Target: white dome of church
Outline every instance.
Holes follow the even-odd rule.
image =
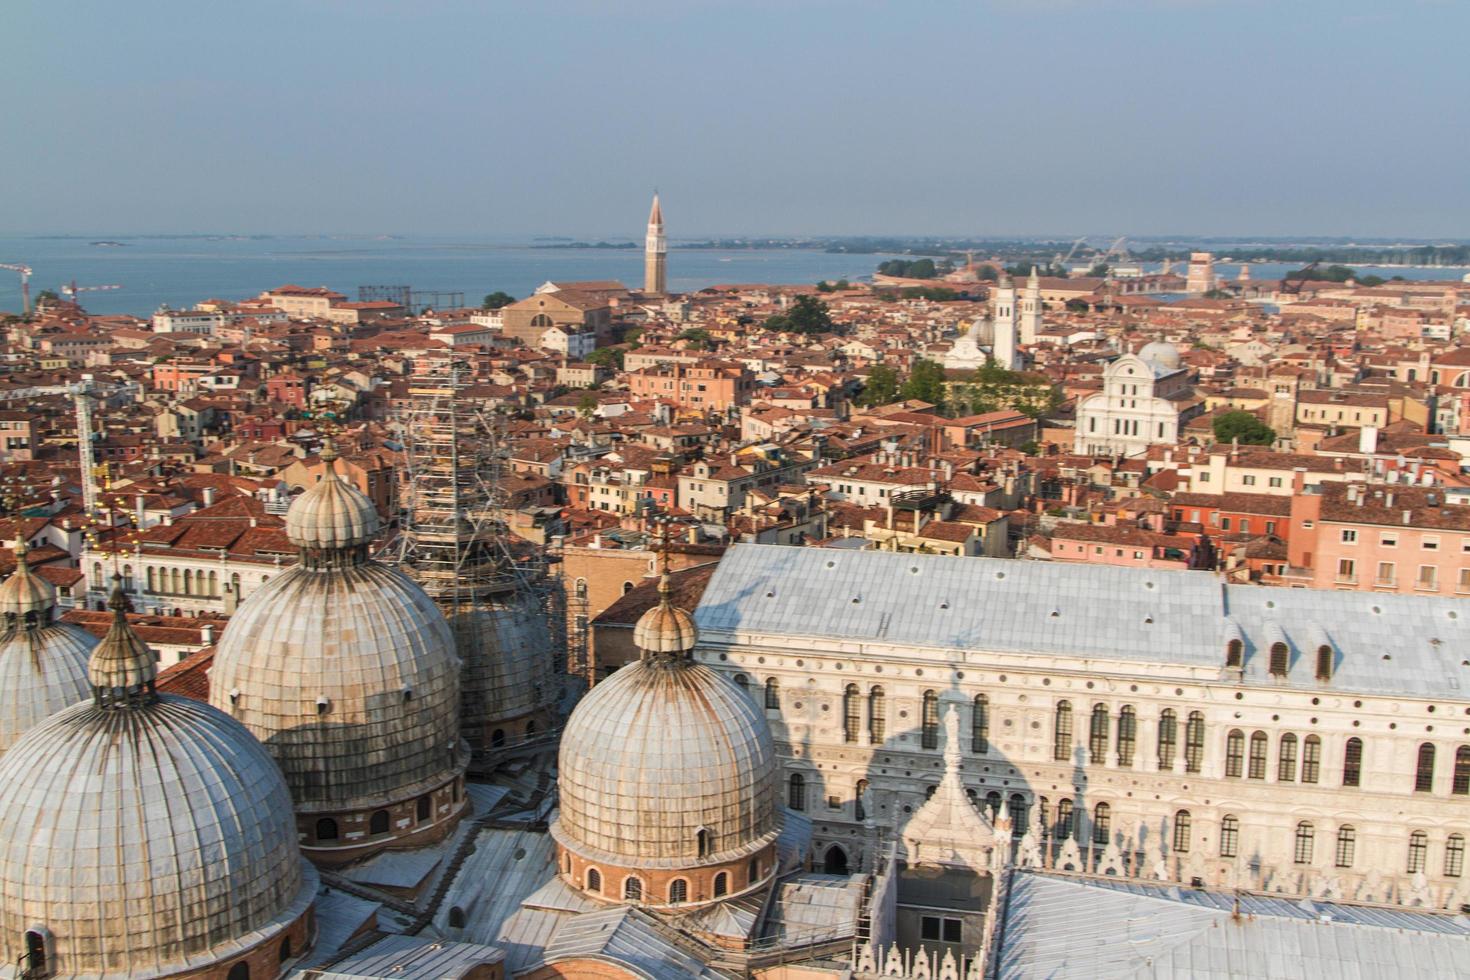
[[[1145,361],[1151,362],[1168,371],[1177,370],[1181,365],[1180,353],[1174,344],[1163,341],[1155,341],[1147,344],[1138,352],[1138,356]]]
[[[21,735],[63,709],[87,699],[91,695],[86,673],[88,659],[97,642],[91,634],[79,627],[54,620],[55,590],[29,568],[25,561],[26,548],[23,541],[16,545],[17,571],[0,586],[0,708],[0,753],[6,752]]]
[[[427,798],[453,783],[453,817],[463,810],[462,794],[457,783],[468,759],[458,733],[460,664],[449,625],[435,603],[403,571],[369,560],[367,548],[378,521],[367,498],[335,473],[335,454],[327,450],[322,480],[294,501],[287,516],[288,535],[301,551],[301,561],[254,592],[235,614],[220,640],[210,674],[210,701],[252,730],[278,761],[301,815],[346,814],[348,821],[371,818],[373,827],[352,838],[396,836],[402,822],[439,821],[442,800]],[[328,846],[348,846],[350,830],[330,819],[313,824]],[[407,801],[411,811],[407,818],[379,809]]]
[[[692,619],[669,603],[669,586],[665,575],[661,605],[646,612],[635,629],[644,646],[641,660],[621,669],[592,689],[572,713],[561,738],[558,775],[560,814],[551,831],[558,843],[585,865],[599,864],[603,876],[612,869],[650,872],[728,866],[738,869],[730,892],[753,884],[773,865],[738,865],[766,852],[779,835],[778,765],[767,720],[749,696],[730,680],[689,658],[695,639]],[[706,896],[720,897],[723,889],[717,885]],[[698,901],[698,887],[688,897]]]
[[[91,656],[92,698],[60,713],[20,738],[0,765],[0,950],[7,964],[21,963],[36,975],[157,976],[226,968],[233,960],[284,964],[307,947],[318,876],[300,856],[288,791],[274,762],[245,728],[208,704],[154,692],[155,657],[125,623],[122,593],[114,592],[112,628]]]

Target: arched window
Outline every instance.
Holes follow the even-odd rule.
[[[869,782],[864,779],[857,782],[855,786],[854,815],[856,820],[861,821],[865,820],[867,816],[863,802],[869,786]]]
[[[827,848],[824,855],[823,868],[824,873],[838,875],[845,875],[849,873],[848,857],[845,851],[840,845],[833,844]]]
[[[987,695],[979,694],[972,701],[972,752],[979,754],[988,753],[989,712]]]
[[[466,923],[466,917],[463,909],[459,906],[452,906],[449,912],[448,921],[449,928],[464,928]]]
[[[278,951],[278,962],[283,964],[291,958],[293,951],[290,937],[286,936],[283,940]]]
[[[418,798],[416,802],[416,820],[420,822],[426,821],[431,818],[432,810],[432,800],[430,796],[426,795]]]
[[[759,860],[754,858],[749,861],[747,869],[747,883],[753,885],[759,880],[760,876]]]
[[[713,882],[713,897],[719,897],[726,895],[728,891],[728,876],[727,872],[721,871],[715,875]]]
[[[30,978],[46,977],[49,973],[46,936],[38,930],[32,929],[24,933],[26,968],[23,976]]]
[[[1058,840],[1068,839],[1072,836],[1074,828],[1074,804],[1070,798],[1064,798],[1059,801],[1057,815],[1055,835]]]
[[[868,700],[868,728],[870,744],[877,744],[882,742],[885,736],[886,728],[886,714],[885,695],[882,687],[876,686],[870,689]]]
[[[682,878],[676,878],[670,882],[668,898],[670,904],[679,904],[687,901],[687,881]]]
[[[1313,858],[1314,836],[1314,826],[1309,822],[1302,821],[1298,824],[1295,831],[1294,864],[1310,864]]]
[[[1177,739],[1177,718],[1173,709],[1165,709],[1160,716],[1158,732],[1158,748],[1159,766],[1161,770],[1169,770],[1173,768]]]
[[[1465,845],[1465,838],[1459,834],[1453,834],[1447,839],[1444,866],[1444,875],[1448,877],[1460,877],[1463,872]]]
[[[1356,787],[1360,785],[1361,774],[1363,742],[1359,737],[1351,737],[1345,742],[1342,785],[1346,787]]]
[[[629,876],[624,880],[623,893],[623,898],[627,900],[642,900],[643,888],[641,880],[635,876]]]
[[[207,595],[212,598],[219,598],[218,583],[218,575],[217,571],[211,570],[208,574],[208,584]]]
[[[183,591],[185,595],[193,595],[193,574],[191,569],[185,569],[183,573]]]
[[[531,720],[526,723],[524,735],[528,738],[533,736],[538,732],[538,727],[535,720]]]
[[[1303,742],[1303,756],[1301,782],[1305,784],[1316,784],[1319,780],[1321,755],[1321,739],[1315,735],[1308,735]]]
[[[602,890],[602,882],[600,872],[594,868],[589,868],[586,873],[586,886],[587,890],[600,894]]]
[[[134,591],[133,572],[133,567],[129,564],[125,564],[122,568],[122,584],[125,591],[130,593]]]
[[[1284,677],[1288,675],[1289,659],[1289,648],[1285,642],[1279,641],[1271,645],[1269,657],[1269,673],[1274,677]]]
[[[317,820],[315,828],[315,836],[318,841],[334,840],[338,839],[339,833],[337,822],[333,819],[329,818],[322,818]]]
[[[1093,843],[1100,846],[1105,846],[1109,842],[1110,834],[1110,808],[1109,804],[1101,802],[1094,807],[1093,822]]]
[[[1336,868],[1351,868],[1355,860],[1356,832],[1354,827],[1350,825],[1343,825],[1338,829],[1334,861]]]
[[[1239,841],[1239,819],[1233,815],[1226,815],[1222,820],[1220,842],[1220,856],[1226,858],[1233,858],[1237,856]]]
[[[585,578],[576,578],[574,587],[575,597],[579,599],[586,599],[588,596],[588,585]]]
[[[1090,762],[1099,765],[1104,763],[1108,745],[1109,727],[1108,708],[1099,702],[1093,706],[1090,724],[1089,744]]]
[[[1230,668],[1241,668],[1243,665],[1243,641],[1238,638],[1233,638],[1227,643],[1226,660],[1226,666]]]
[[[1230,731],[1227,736],[1226,761],[1225,776],[1232,778],[1237,778],[1241,776],[1243,771],[1243,765],[1245,738],[1242,731],[1236,729]]]
[[[1072,708],[1069,702],[1064,700],[1059,702],[1056,707],[1054,723],[1054,761],[1067,761],[1070,757],[1073,738]]]
[[[372,813],[370,820],[370,834],[383,834],[389,832],[390,819],[387,810],[379,810]]]
[[[777,678],[771,677],[765,682],[765,709],[778,710],[780,706],[779,682]]]
[[[1178,853],[1187,853],[1190,848],[1192,825],[1192,818],[1190,812],[1186,810],[1180,810],[1175,813],[1173,832],[1173,850]]]
[[[1131,767],[1133,763],[1136,741],[1136,719],[1135,710],[1132,705],[1126,705],[1121,708],[1117,725],[1117,761],[1119,766],[1126,767]]]
[[[923,696],[921,722],[921,747],[925,749],[938,749],[938,729],[939,725],[938,704],[938,695],[934,690],[925,691]]]
[[[503,729],[494,729],[491,734],[491,745],[496,748],[503,747],[506,739]]]
[[[1000,810],[1002,798],[1000,793],[996,791],[992,791],[987,793],[985,802],[987,814],[992,821],[998,818]]]
[[[856,684],[850,684],[845,687],[843,698],[843,731],[844,741],[850,743],[856,743],[859,737],[861,702],[859,689]]]
[[[1414,792],[1432,792],[1435,761],[1435,745],[1427,742],[1420,745],[1418,752],[1414,790]]]
[[[1452,787],[1452,793],[1456,795],[1470,795],[1470,746],[1461,746],[1456,750]]]
[[[1427,857],[1427,834],[1422,831],[1414,831],[1410,836],[1406,869],[1407,874],[1414,874],[1424,871]]]
[[[1324,644],[1318,647],[1316,658],[1316,665],[1315,676],[1318,681],[1329,681],[1332,677],[1334,662],[1334,651],[1330,645]]]
[[[250,976],[250,970],[248,962],[243,960],[234,964],[227,973],[227,980],[249,980]]]
[[[1194,711],[1189,715],[1186,725],[1186,734],[1185,753],[1186,771],[1190,773],[1200,773],[1204,755],[1205,733],[1204,717],[1202,712]]]
[[[181,575],[179,568],[173,568],[169,570],[173,594],[180,594],[183,590]]]
[[[147,589],[150,593],[157,591],[156,582],[155,568],[151,566],[146,568],[146,575]]]
[[[1262,780],[1266,778],[1268,746],[1268,738],[1264,731],[1256,731],[1251,735],[1249,757],[1248,778]]]
[[[531,318],[530,326],[534,328],[548,328],[554,325],[552,318],[548,315],[544,313],[538,313]]]
[[[696,836],[697,856],[700,858],[706,858],[713,852],[711,832],[708,829],[702,828],[697,831]]]
[[[625,595],[632,591],[634,587],[634,583],[630,581],[625,581],[622,586],[622,594]]]
[[[790,776],[788,783],[788,806],[791,810],[800,812],[805,810],[806,802],[805,781],[804,776],[798,773]]]
[[[1025,798],[1021,793],[1013,793],[1009,799],[1009,805],[1013,836],[1018,838],[1024,835],[1027,827],[1028,809]]]
[[[1282,782],[1294,782],[1296,778],[1297,756],[1298,743],[1295,734],[1287,733],[1281,736],[1278,751],[1278,770],[1277,781]]]
[[[734,676],[734,681],[743,693],[748,693],[749,678],[744,673],[739,673]]]

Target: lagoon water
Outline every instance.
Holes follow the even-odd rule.
[[[0,237],[0,262],[29,264],[34,270],[32,294],[74,280],[80,285],[119,284],[120,290],[83,293],[82,303],[90,312],[148,315],[163,305],[184,309],[205,298],[240,300],[285,283],[333,288],[356,300],[359,285],[408,285],[418,290],[463,292],[466,304],[477,305],[486,293],[500,289],[522,298],[548,279],[575,280],[617,279],[634,288],[642,283],[642,249],[535,247],[522,243],[423,237],[118,237],[119,246],[94,244],[92,239],[49,237]],[[680,249],[674,241],[669,256],[669,288],[688,292],[718,283],[803,283],[869,276],[888,255],[831,253],[794,248]],[[1466,269],[1376,268],[1362,265],[1360,271],[1412,279],[1460,279]],[[21,302],[18,275],[0,269],[0,310],[20,311]],[[1253,278],[1278,278],[1292,266],[1263,264],[1250,266]],[[1239,266],[1218,263],[1217,275],[1234,279]]]
[[[567,248],[413,237],[389,238],[269,237],[254,238],[156,237],[111,239],[121,245],[99,245],[87,238],[0,238],[0,262],[31,265],[33,294],[74,280],[80,285],[119,284],[122,289],[82,293],[82,303],[90,312],[149,315],[163,305],[184,309],[206,298],[242,300],[279,285],[328,286],[355,300],[361,285],[408,285],[417,290],[463,292],[466,304],[478,305],[485,294],[499,289],[523,298],[546,280],[619,280],[633,288],[643,283],[642,248]],[[681,249],[673,242],[668,257],[669,288],[685,292],[720,283],[813,283],[822,280],[869,276],[886,255],[837,254],[804,249],[756,248],[735,250]],[[0,269],[0,310],[20,311],[19,276]]]

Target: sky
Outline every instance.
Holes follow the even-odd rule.
[[[660,190],[671,238],[750,235],[1218,235],[1470,238],[1470,3],[1463,0],[744,0],[141,0],[6,0],[0,28],[0,235],[202,233],[640,236],[651,190]]]

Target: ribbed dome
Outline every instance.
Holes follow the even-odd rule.
[[[457,762],[460,664],[448,622],[425,592],[401,571],[370,562],[347,567],[293,567],[255,591],[232,618],[216,650],[210,677],[210,701],[247,726],[279,762],[299,810],[326,810],[373,806],[412,795],[448,779]]]
[[[54,937],[46,969],[53,975],[162,975],[205,968],[271,939],[303,915],[315,897],[316,875],[300,857],[287,789],[270,757],[242,726],[209,706],[188,699],[156,695],[149,683],[123,690],[97,691],[94,700],[68,708],[19,739],[0,764],[0,956],[13,965],[25,954],[25,931],[41,926]]]
[[[23,541],[17,541],[14,551],[17,563],[17,571],[0,586],[0,616],[4,616],[8,622],[11,616],[23,617],[28,613],[38,613],[51,610],[55,603],[54,588],[42,579],[30,568],[25,559],[28,550]]]
[[[89,698],[90,688],[87,679],[87,662],[98,641],[83,628],[54,621],[54,594],[51,586],[32,572],[23,562],[23,548],[16,548],[21,559],[17,572],[0,587],[0,617],[4,617],[0,635],[0,753],[6,752],[19,736],[63,709]]]
[[[693,650],[697,640],[697,631],[692,617],[684,610],[673,605],[670,600],[671,586],[666,572],[660,579],[659,588],[661,602],[644,613],[635,625],[634,642],[638,648],[651,654],[683,654]]]
[[[560,814],[551,831],[562,845],[588,859],[641,868],[686,868],[732,860],[759,851],[779,835],[777,764],[768,722],[749,696],[727,678],[686,658],[648,658],[623,668],[592,689],[573,712],[564,729],[560,748],[558,780]],[[700,858],[697,833],[703,828],[711,832],[710,854]]]
[[[365,545],[374,539],[380,531],[380,522],[376,509],[368,497],[336,473],[336,451],[328,444],[321,453],[324,469],[321,479],[292,503],[286,517],[286,535],[297,547],[311,550],[345,548]]]
[[[469,723],[518,718],[553,704],[558,690],[552,681],[551,644],[547,619],[532,598],[516,592],[507,599],[473,607],[450,620],[464,665],[463,688],[464,719]]]

